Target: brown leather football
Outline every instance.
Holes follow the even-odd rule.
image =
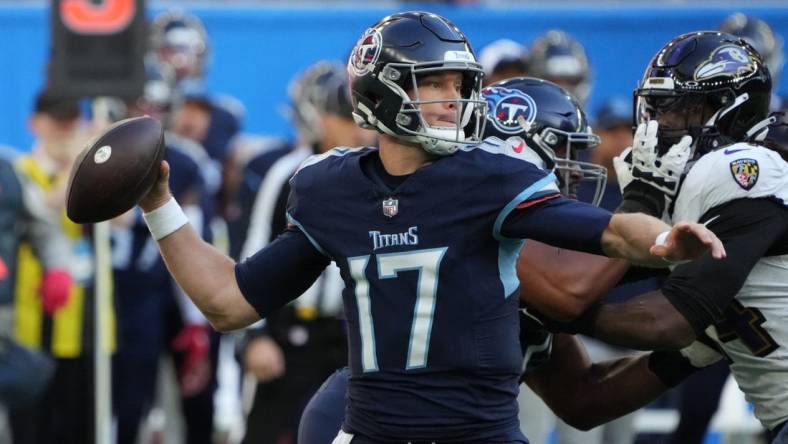
[[[93,223],[108,220],[118,216],[133,208],[150,190],[158,176],[160,163],[163,158],[165,149],[163,126],[159,121],[151,117],[145,116],[122,120],[112,125],[85,148],[76,159],[71,171],[66,200],[67,215],[73,221],[79,223]]]

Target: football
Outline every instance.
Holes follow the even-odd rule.
[[[146,116],[127,119],[115,123],[85,147],[72,166],[67,192],[66,203],[67,216],[76,223],[94,223],[111,219],[120,215],[131,209],[148,193],[158,176],[159,168],[165,150],[163,126],[158,120]]]

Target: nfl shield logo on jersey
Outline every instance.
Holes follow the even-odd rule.
[[[398,200],[393,198],[387,198],[382,203],[383,214],[387,217],[392,218],[398,214]]]
[[[740,187],[746,190],[749,190],[753,188],[757,182],[759,173],[759,167],[758,162],[754,159],[738,159],[730,162],[730,169],[734,179]]]

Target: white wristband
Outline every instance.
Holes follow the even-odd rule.
[[[174,232],[183,226],[188,223],[188,219],[174,197],[171,197],[169,201],[160,207],[148,213],[144,213],[143,217],[154,239],[158,241]]]
[[[669,231],[665,231],[663,232],[662,232],[656,237],[654,245],[658,246],[660,245],[664,245],[669,234]]]

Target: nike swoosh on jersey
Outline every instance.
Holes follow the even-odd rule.
[[[709,219],[705,222],[703,224],[704,226],[708,226],[711,222],[719,218],[720,216],[721,215],[717,215]]]
[[[725,149],[723,153],[727,155],[750,149],[748,148],[743,148],[739,149],[731,149],[733,150]]]

